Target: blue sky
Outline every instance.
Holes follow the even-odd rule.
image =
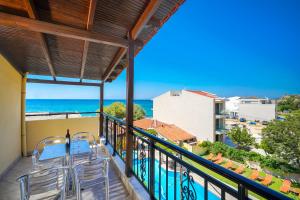
[[[230,0],[226,1],[220,0],[205,1],[201,0],[187,0],[137,56],[135,62],[135,99],[150,99],[168,90],[183,89],[189,89],[209,91],[220,96],[246,96],[251,95],[272,97],[277,97],[287,94],[300,94],[300,4],[300,0]],[[99,88],[55,85],[28,84],[27,98],[83,98],[94,99],[99,98]],[[105,85],[105,99],[124,99],[126,94],[125,83],[126,76],[125,71],[113,82]]]

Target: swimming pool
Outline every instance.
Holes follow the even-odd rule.
[[[167,190],[166,190],[168,187],[168,199],[175,199],[174,196],[175,182],[176,184],[176,199],[180,200],[180,173],[176,171],[176,176],[173,170],[169,170],[168,173],[168,185],[166,185],[166,174],[167,174],[166,170],[162,166],[161,168],[161,199],[167,199]],[[158,200],[159,196],[159,161],[155,159],[155,196]],[[195,181],[193,185],[195,190],[196,198],[194,199],[204,199],[204,187],[197,182]],[[141,181],[141,173],[140,168],[141,160],[134,159],[134,163],[134,167],[133,167],[136,174],[138,173],[140,179]],[[148,160],[146,157],[145,162],[146,167],[145,169],[146,173],[145,174],[145,179],[144,183],[145,183],[147,188],[148,182]],[[208,191],[208,199],[211,200],[218,200],[221,198],[219,198],[214,194],[212,192]],[[175,180],[175,175],[176,177],[176,183]],[[138,170],[137,168],[136,164],[137,166],[138,164]],[[190,187],[191,189],[191,185],[190,183]],[[186,185],[188,184],[183,184]]]

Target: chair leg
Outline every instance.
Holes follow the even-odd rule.
[[[61,192],[61,198],[59,199],[64,200],[65,200],[65,187]]]
[[[107,177],[105,182],[106,188],[106,200],[109,200],[109,178]]]
[[[77,200],[81,200],[81,196],[80,191],[81,193],[80,184],[78,183],[76,188],[76,192]]]

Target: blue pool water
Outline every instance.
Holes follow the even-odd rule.
[[[175,199],[174,196],[175,182],[176,184],[176,199],[181,199],[180,196],[180,173],[178,172],[174,173],[174,171],[168,171],[168,175],[167,174],[166,170],[162,167],[161,168],[161,199],[166,199],[167,195],[166,192],[168,187],[168,199]],[[157,159],[155,162],[155,196],[158,200],[159,196],[159,162]],[[202,185],[195,181],[193,185],[196,193],[196,198],[194,199],[204,199],[204,189]],[[141,160],[136,160],[135,158],[134,163],[134,171],[139,174],[140,181],[141,179],[141,172],[140,168],[136,169],[138,165],[139,168],[140,166]],[[145,159],[146,167],[145,179],[144,183],[148,186],[148,159]],[[219,200],[219,199],[216,195],[209,191],[208,192],[208,199],[211,200]],[[168,176],[168,184],[167,186],[166,184],[166,176]],[[186,182],[184,182],[184,187],[185,185],[187,186]],[[175,180],[175,175],[176,177],[176,183]],[[184,177],[182,175],[183,179],[184,181]],[[190,183],[190,187],[191,189],[191,185]]]

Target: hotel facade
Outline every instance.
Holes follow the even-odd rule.
[[[225,104],[224,100],[211,93],[201,91],[181,90],[179,91],[169,91],[153,99],[153,119],[166,123],[175,125],[179,127],[196,136],[197,140],[202,141],[209,141],[213,142],[218,140],[218,135],[222,134],[225,126],[224,114]]]

